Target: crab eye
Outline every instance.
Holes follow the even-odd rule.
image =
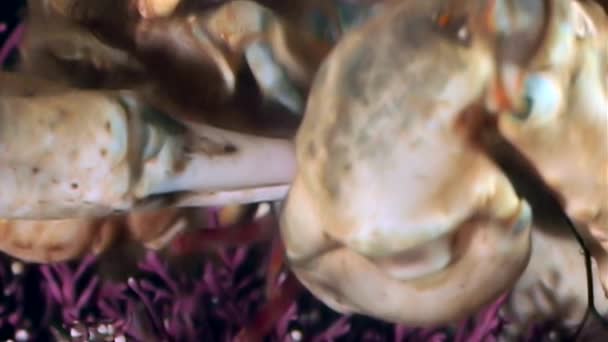
[[[526,121],[531,120],[540,123],[546,122],[554,118],[558,113],[563,97],[557,81],[546,75],[540,73],[531,75],[526,81],[525,86],[525,91],[523,95],[525,104],[523,112],[514,113],[514,117]]]

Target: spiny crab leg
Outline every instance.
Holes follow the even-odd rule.
[[[0,105],[2,166],[0,170],[0,177],[7,184],[3,187],[6,195],[0,199],[0,216],[9,219],[53,219],[88,216],[103,216],[115,212],[129,211],[142,207],[179,205],[182,194],[189,196],[185,204],[196,205],[193,194],[243,190],[242,196],[232,196],[231,201],[248,201],[246,194],[250,191],[250,200],[278,200],[284,195],[280,187],[289,184],[296,170],[291,141],[263,138],[225,131],[201,124],[177,121],[142,102],[134,92],[126,91],[108,92],[71,90],[56,94],[25,97],[19,96],[4,96],[0,98]],[[201,196],[206,204],[211,204],[210,196]],[[268,188],[265,192],[250,189]]]

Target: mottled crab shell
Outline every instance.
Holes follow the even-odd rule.
[[[554,10],[547,36],[539,53],[525,71],[527,83],[525,96],[533,101],[526,120],[517,120],[507,115],[501,117],[500,130],[535,166],[548,184],[561,196],[566,212],[577,222],[582,233],[591,237],[592,251],[599,264],[604,287],[608,292],[608,17],[600,6],[589,1],[553,1]]]
[[[526,202],[517,196],[508,180],[487,158],[473,147],[467,139],[469,106],[477,101],[493,72],[492,57],[481,40],[472,38],[465,27],[451,26],[440,28],[434,20],[442,1],[409,1],[396,3],[381,16],[348,35],[339,43],[318,73],[309,98],[306,114],[296,140],[298,171],[285,205],[281,227],[289,260],[296,275],[316,296],[338,311],[362,313],[389,321],[419,325],[429,325],[463,319],[508,289],[523,271],[529,257],[531,212]]]

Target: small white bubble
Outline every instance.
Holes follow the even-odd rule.
[[[115,333],[115,326],[114,328],[113,324],[108,324],[107,327],[107,331],[108,335],[112,335],[112,337]]]
[[[280,285],[281,284],[286,280],[288,275],[287,272],[281,272],[278,277],[277,281]]]
[[[558,341],[560,340],[559,335],[555,330],[551,330],[548,335],[549,342],[550,341]]]
[[[23,263],[18,261],[15,261],[11,263],[11,269],[12,273],[16,275],[20,275],[23,273],[24,269],[24,265]]]
[[[108,329],[106,325],[104,324],[100,324],[97,328],[97,332],[104,335],[108,334]]]
[[[124,335],[120,335],[116,337],[115,336],[114,342],[126,342],[126,337]]]
[[[16,341],[21,342],[28,341],[29,339],[29,334],[26,330],[22,329],[20,329],[16,331],[15,336]]]
[[[83,335],[81,331],[75,328],[71,328],[70,331],[70,336],[74,338],[82,337]]]
[[[465,26],[464,26],[460,28],[457,33],[459,39],[462,40],[466,40],[468,37],[468,28]]]
[[[303,334],[300,330],[294,329],[295,330],[291,330],[289,334],[292,341],[297,342],[302,341],[303,339]]]

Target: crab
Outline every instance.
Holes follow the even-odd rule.
[[[5,195],[0,201],[0,215],[7,220],[46,220],[85,220],[177,208],[283,201],[279,226],[288,266],[302,284],[328,306],[341,313],[360,313],[391,322],[422,326],[460,321],[513,288],[504,316],[526,323],[544,308],[526,308],[526,293],[540,286],[555,286],[555,302],[574,301],[575,312],[551,312],[568,325],[584,314],[586,288],[567,276],[574,260],[580,260],[573,235],[546,233],[568,231],[568,222],[543,218],[573,217],[597,264],[604,288],[608,288],[608,250],[605,231],[608,182],[607,17],[601,8],[590,1],[462,0],[393,1],[359,7],[354,21],[335,23],[340,17],[331,5],[321,34],[306,20],[291,20],[287,9],[238,0],[202,10],[191,1],[103,1],[51,0],[29,5],[44,21],[34,24],[24,43],[21,75],[2,75],[12,81],[0,82],[2,167]],[[541,260],[552,255],[544,246],[564,243],[566,253],[546,264]],[[263,100],[246,98],[248,76]],[[297,6],[295,12],[321,8],[318,2]],[[173,240],[175,230],[167,229],[160,246]],[[76,65],[88,72],[65,73]],[[48,26],[47,40],[35,38]],[[605,300],[598,307],[606,312]],[[96,245],[82,242],[85,249]]]

